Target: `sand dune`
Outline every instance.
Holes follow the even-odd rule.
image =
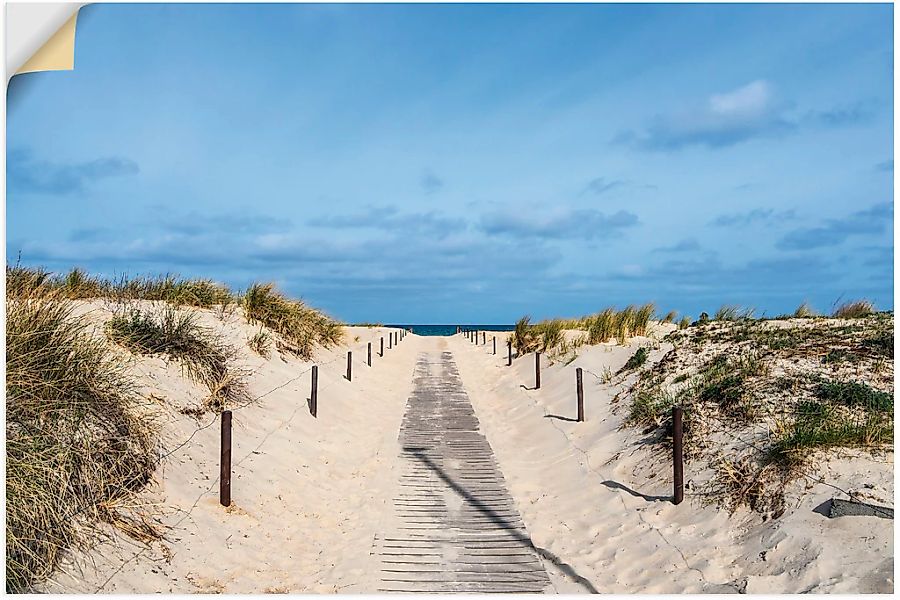
[[[616,371],[646,338],[637,338],[625,346],[602,345],[582,348],[574,363],[544,365],[541,390],[533,390],[533,361],[529,355],[506,367],[505,334],[498,334],[498,355],[492,355],[491,333],[487,345],[474,345],[461,335],[445,338],[410,336],[380,357],[376,355],[383,328],[347,328],[344,346],[316,353],[319,370],[318,418],[307,412],[310,363],[276,353],[266,360],[250,351],[245,341],[255,330],[238,315],[219,320],[209,311],[200,311],[204,324],[219,331],[239,352],[255,403],[234,410],[232,507],[218,505],[219,421],[212,413],[193,419],[177,409],[201,399],[205,392],[182,376],[178,366],[156,358],[134,359],[133,367],[160,417],[166,454],[150,487],[139,496],[140,511],[166,527],[165,539],[143,546],[109,528],[105,540],[88,549],[73,552],[60,572],[41,587],[48,592],[157,593],[371,592],[377,588],[378,568],[372,553],[374,536],[386,526],[398,473],[398,434],[419,352],[450,351],[515,503],[556,591],[564,593],[781,592],[892,592],[892,521],[868,517],[829,519],[812,510],[835,494],[832,487],[800,481],[789,490],[790,508],[781,519],[766,522],[746,511],[731,515],[689,493],[683,505],[671,505],[671,467],[666,458],[641,445],[641,432],[621,428],[623,411],[615,412],[615,395],[624,386],[602,383],[604,367]],[[829,462],[821,470],[833,484],[845,487],[873,484],[892,500],[892,465],[861,455]],[[575,423],[574,369],[584,367],[587,422]],[[79,309],[101,323],[109,314],[101,303],[86,303]],[[353,382],[344,379],[347,348],[354,350]],[[374,340],[374,367],[365,366],[365,343]],[[653,341],[650,361],[658,360],[668,347]]]

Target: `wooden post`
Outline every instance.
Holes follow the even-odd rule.
[[[576,372],[577,398],[577,421],[582,423],[585,419],[584,414],[583,378],[583,372],[581,367],[577,367]]]
[[[486,332],[482,332],[482,341],[483,345],[486,345]]]
[[[380,339],[380,354],[379,354],[382,358],[384,355],[384,338],[383,335]]]
[[[348,381],[352,381],[352,351],[347,351],[347,370],[346,377]]]
[[[367,364],[370,368],[372,364],[372,346],[371,342],[368,342],[367,347]]]
[[[677,505],[683,501],[684,493],[683,468],[683,430],[682,425],[683,409],[679,406],[672,408],[673,426],[673,451],[674,473],[674,486],[673,503]]]
[[[496,336],[493,336],[493,355],[496,355]]]
[[[508,366],[512,366],[512,342],[510,339],[507,343],[508,349]]]
[[[391,349],[393,344],[392,345],[393,339],[393,332],[389,332],[388,341],[388,349]]]
[[[540,372],[540,354],[538,351],[535,355],[535,389],[539,389],[541,387]]]
[[[314,365],[312,368],[311,377],[311,386],[310,409],[310,414],[315,418],[317,415],[317,389],[318,371],[318,367]]]
[[[231,505],[231,472],[232,428],[232,411],[226,410],[221,413],[221,443],[220,466],[220,505],[227,507]]]

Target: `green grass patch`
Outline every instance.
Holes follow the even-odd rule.
[[[649,353],[647,349],[643,347],[641,347],[632,355],[618,373],[621,373],[639,368],[646,363]]]
[[[875,411],[884,412],[893,411],[893,395],[872,388],[865,384],[857,382],[831,382],[821,382],[816,390],[816,396],[826,402],[852,407],[862,407],[869,411]]]

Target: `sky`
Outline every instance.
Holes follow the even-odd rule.
[[[80,10],[74,71],[16,75],[7,94],[7,259],[60,272],[78,266],[98,275],[174,273],[211,278],[240,290],[255,281],[274,281],[283,291],[348,322],[508,324],[526,313],[535,318],[585,315],[611,305],[647,302],[694,317],[727,303],[755,307],[759,316],[791,312],[804,300],[823,313],[847,299],[869,298],[881,309],[893,309],[893,16],[890,4],[774,5],[91,5]]]

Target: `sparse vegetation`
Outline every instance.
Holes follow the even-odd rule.
[[[816,312],[811,306],[808,302],[803,302],[795,311],[793,315],[794,318],[809,318],[817,316]]]
[[[254,352],[263,357],[269,357],[271,350],[271,337],[265,330],[261,329],[248,339],[248,345]]]
[[[137,354],[162,354],[180,363],[188,377],[208,388],[211,394],[204,404],[206,408],[221,410],[229,403],[241,401],[245,396],[245,388],[236,372],[228,366],[233,352],[211,331],[197,324],[195,315],[167,305],[160,311],[129,309],[112,317],[106,324],[106,331],[110,339]]]
[[[753,308],[747,308],[735,305],[722,305],[716,312],[712,320],[717,321],[736,321],[752,319],[755,311]]]
[[[716,475],[700,485],[704,496],[733,508],[743,505],[777,516],[784,510],[783,488],[805,470],[813,468],[820,452],[837,447],[877,450],[887,448],[893,443],[893,325],[890,313],[873,313],[848,321],[825,318],[793,318],[807,313],[801,309],[781,320],[752,319],[744,309],[724,306],[711,321],[670,333],[668,339],[677,347],[656,364],[641,371],[639,379],[631,388],[630,425],[654,429],[669,426],[671,406],[680,405],[690,417],[690,426],[685,425],[685,447],[692,460],[703,461]]]
[[[79,523],[99,520],[120,526],[133,535],[153,536],[153,528],[120,512],[118,507],[131,491],[145,484],[153,470],[157,457],[152,422],[142,411],[134,383],[104,343],[86,330],[86,323],[72,315],[70,305],[58,298],[61,294],[41,285],[47,276],[14,270],[6,306],[7,328],[6,426],[7,442],[6,482],[7,502],[6,578],[8,592],[24,592],[54,569],[65,550],[79,543]]]
[[[641,347],[631,356],[619,372],[620,373],[637,369],[646,363],[649,353],[646,347]]]

